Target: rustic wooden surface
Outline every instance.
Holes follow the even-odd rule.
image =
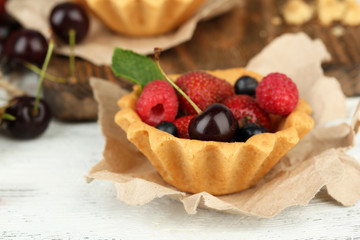
[[[245,66],[250,59],[255,55],[260,52],[262,48],[278,36],[284,33],[305,32],[312,38],[320,38],[325,44],[332,57],[331,61],[323,64],[326,75],[335,77],[339,80],[344,92],[348,96],[360,96],[360,27],[348,27],[337,23],[331,26],[321,26],[316,19],[300,27],[296,26],[290,26],[283,22],[279,25],[274,25],[272,19],[280,16],[280,10],[285,0],[245,0],[244,5],[216,18],[199,23],[193,38],[189,41],[162,53],[162,64],[165,70],[169,73],[178,73],[201,69],[213,70],[214,69]],[[127,88],[131,88],[131,84],[123,80],[114,77],[111,72],[108,66],[94,66],[84,61],[78,60],[78,68],[81,74],[88,76],[92,75],[109,79],[111,81],[116,81]],[[344,31],[340,37],[333,33],[336,30]],[[59,57],[56,61],[66,61],[66,59]],[[65,62],[64,67],[69,66]]]
[[[178,239],[360,239],[360,204],[350,207],[343,207],[332,199],[324,189],[306,206],[296,206],[286,209],[278,215],[269,219],[261,219],[221,213],[200,209],[196,215],[188,216],[180,203],[167,198],[161,198],[142,206],[130,206],[117,200],[113,184],[107,181],[97,181],[87,184],[83,176],[101,159],[105,142],[98,124],[94,122],[73,124],[56,121],[52,121],[49,128],[42,137],[31,141],[17,141],[0,135],[0,239]],[[333,58],[331,62],[324,64],[324,69],[328,75],[337,77],[347,95],[360,95],[359,70],[360,27],[345,27],[344,35],[336,38],[332,33],[332,27],[322,27],[313,22],[300,28],[283,25],[275,26],[271,24],[272,17],[277,15],[282,0],[248,0],[244,6],[212,20],[200,23],[192,40],[162,53],[162,64],[167,72],[182,72],[198,69],[210,69],[225,68],[244,65],[268,43],[283,32],[291,32],[304,31],[312,37],[319,37],[325,42]],[[89,76],[97,76],[116,82],[129,89],[132,84],[113,76],[108,66],[96,66],[81,60],[77,60],[77,73],[81,81],[86,81]],[[68,59],[64,57],[53,58],[52,65],[62,68],[68,67]],[[360,98],[348,98],[347,101],[349,112],[353,112]],[[360,155],[359,135],[355,146],[350,152],[357,160]],[[37,77],[33,82],[35,87]]]

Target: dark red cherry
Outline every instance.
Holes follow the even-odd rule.
[[[11,100],[9,107],[6,108],[5,113],[9,114],[15,118],[15,120],[2,119],[1,125],[9,134],[15,138],[22,139],[31,139],[36,137],[42,134],[47,128],[52,116],[49,108],[45,101],[40,100],[37,113],[33,112],[35,101],[34,97],[26,97],[18,97]]]
[[[9,15],[5,13],[1,15],[0,16],[0,60],[2,59],[5,54],[4,53],[5,43],[7,39],[13,31],[14,31],[21,28],[21,26],[14,18]]]
[[[7,14],[4,14],[0,16],[0,40],[5,40],[9,37],[12,32],[16,30],[21,28],[21,26],[14,18]]]
[[[46,56],[47,51],[48,47],[48,43],[43,35],[37,31],[23,28],[15,31],[10,35],[6,41],[4,51],[7,61],[10,66],[15,68],[23,65],[24,62],[29,62],[36,65],[41,66]]]
[[[0,0],[0,15],[6,14],[5,6],[6,0]]]
[[[66,43],[69,43],[69,31],[74,28],[75,32],[75,43],[79,43],[85,38],[88,32],[89,28],[89,19],[87,14],[85,10],[79,5],[75,3],[69,2],[64,2],[55,6],[51,12],[49,21],[52,29],[56,36]]]
[[[196,116],[190,121],[189,128],[189,134],[191,139],[227,142],[231,141],[234,135],[238,125],[236,120],[230,109],[222,104],[216,103],[211,105],[200,114]]]
[[[5,46],[5,41],[4,40],[0,40],[0,59],[1,61],[4,56],[4,46],[5,48],[4,44]]]

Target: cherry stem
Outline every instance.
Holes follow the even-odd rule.
[[[76,32],[74,29],[70,29],[69,32],[69,42],[70,50],[69,63],[70,75],[72,83],[76,83],[75,70],[75,55],[74,51],[75,45]]]
[[[185,92],[183,92],[181,88],[172,81],[166,74],[161,67],[159,59],[161,50],[160,48],[155,48],[154,51],[154,55],[155,61],[161,73],[165,78],[180,94],[188,101],[198,114],[201,114],[202,110],[187,96]]]
[[[17,118],[12,115],[7,113],[3,113],[2,115],[1,113],[0,120],[5,119],[6,120],[15,121],[16,119]]]
[[[11,105],[15,103],[16,102],[12,102],[8,100],[7,99],[8,103],[9,104],[5,104],[7,105],[1,107],[0,110],[0,124],[3,119],[12,121],[16,120],[16,117],[10,114],[5,112],[7,108],[11,106]]]
[[[65,83],[68,81],[65,78],[59,77],[54,76],[48,73],[45,73],[45,78],[51,81],[56,82]],[[35,65],[31,63],[27,62],[24,65],[30,70],[40,75],[41,71],[42,70]]]
[[[54,44],[53,40],[50,40],[45,60],[44,61],[40,74],[39,81],[38,85],[37,92],[33,109],[33,114],[36,115],[38,114],[38,106],[40,101],[40,97],[42,88],[42,86],[47,68],[50,61],[54,46]]]

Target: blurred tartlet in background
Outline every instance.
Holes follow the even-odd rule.
[[[203,4],[207,0],[120,0],[75,0],[86,6],[106,25],[112,30],[118,33],[131,36],[150,36],[163,34],[172,30],[173,30],[191,17]]]

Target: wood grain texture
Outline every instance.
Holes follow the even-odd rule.
[[[210,20],[199,23],[194,35],[191,40],[162,53],[161,58],[161,62],[166,72],[171,73],[181,73],[193,70],[205,69],[210,70],[234,67],[245,66],[252,57],[258,53],[275,38],[284,33],[294,33],[302,31],[306,33],[312,38],[319,38],[324,42],[332,58],[330,62],[324,63],[324,68],[326,75],[336,77],[339,81],[346,96],[356,96],[360,95],[360,26],[356,27],[348,27],[337,23],[331,26],[323,26],[319,25],[316,19],[301,26],[290,26],[283,22],[279,25],[274,25],[272,21],[274,17],[281,17],[280,10],[286,0],[245,0],[243,6],[236,8],[229,12],[223,15]],[[78,67],[83,74],[106,78],[112,81],[117,82],[127,88],[131,89],[131,84],[124,80],[119,78],[115,78],[111,72],[109,66],[94,66],[82,60],[78,60]],[[340,29],[342,34],[338,35],[333,32]]]

